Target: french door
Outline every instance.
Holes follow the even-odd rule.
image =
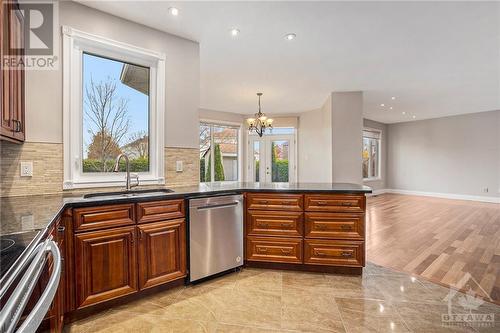
[[[247,179],[252,182],[283,183],[295,182],[295,136],[292,134],[284,135],[270,135],[262,137],[253,136],[249,136]]]

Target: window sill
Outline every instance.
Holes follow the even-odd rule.
[[[119,180],[82,180],[73,182],[71,181],[65,181],[63,184],[63,190],[93,188],[114,187],[125,186],[125,179]],[[141,179],[139,176],[139,181],[140,185],[165,185],[165,178],[161,177],[162,178],[145,178]]]

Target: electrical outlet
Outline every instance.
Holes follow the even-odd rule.
[[[183,170],[183,161],[176,161],[176,172],[182,172]]]
[[[31,161],[22,161],[20,164],[20,176],[23,177],[32,177],[33,175],[33,162]]]
[[[484,187],[483,189],[483,193],[488,193],[489,192],[489,188],[488,187]]]

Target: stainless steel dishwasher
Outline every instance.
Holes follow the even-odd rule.
[[[191,282],[244,265],[243,264],[243,195],[228,195],[224,196],[220,196],[196,199],[189,200],[189,212],[190,216],[189,229],[190,271],[190,282]]]

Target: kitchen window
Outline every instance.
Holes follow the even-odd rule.
[[[164,184],[164,176],[164,68],[165,56],[159,53],[86,33],[67,27],[63,27],[63,53],[64,61],[63,75],[64,81],[63,94],[64,116],[64,189],[104,186],[118,186],[124,183],[125,161],[121,161],[118,172],[113,172],[117,155],[126,154],[129,158],[131,172],[138,173],[141,184]]]
[[[377,130],[365,129],[363,132],[362,170],[364,180],[371,180],[380,179],[380,158],[381,136],[381,132]]]
[[[240,178],[240,157],[239,146],[240,126],[228,125],[205,122],[201,122],[199,134],[200,150],[200,182],[211,182],[238,181]]]

